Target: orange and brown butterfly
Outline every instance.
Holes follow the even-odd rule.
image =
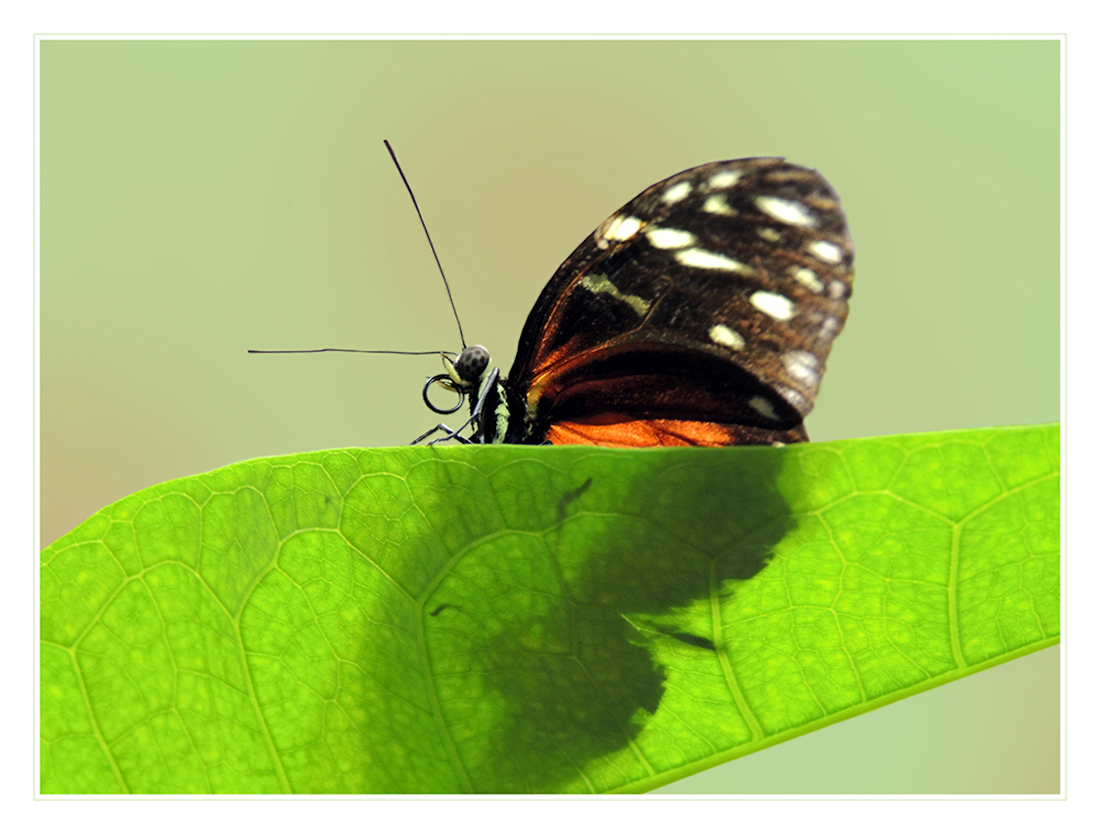
[[[457,432],[440,425],[441,438],[477,443],[576,444],[634,447],[696,445],[784,444],[808,439],[802,422],[813,406],[831,346],[846,320],[852,285],[853,247],[838,196],[819,173],[776,158],[748,158],[709,163],[680,172],[651,186],[605,220],[560,266],[529,313],[511,372],[503,377],[481,345],[467,346],[453,361],[444,356],[447,372],[431,379],[470,398],[471,416]],[[469,426],[469,438],[457,433]]]

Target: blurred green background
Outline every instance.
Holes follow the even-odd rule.
[[[743,156],[780,155],[821,171],[841,194],[856,246],[856,279],[849,323],[835,345],[809,430],[813,440],[1050,421],[1059,419],[1059,43],[1055,41],[694,41],[690,42],[48,41],[41,43],[41,526],[43,547],[104,505],[142,488],[249,458],[338,447],[402,445],[435,423],[419,398],[424,378],[441,370],[437,358],[345,355],[253,356],[245,350],[334,347],[430,350],[460,347],[430,250],[381,139],[390,139],[414,187],[452,286],[469,342],[484,343],[507,370],[526,314],[555,268],[599,222],[649,184],[695,164]],[[761,793],[1058,792],[1058,649],[1048,650],[683,781],[665,791]]]

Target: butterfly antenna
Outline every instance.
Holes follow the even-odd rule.
[[[281,354],[304,353],[333,352],[350,352],[372,354],[421,355],[437,355],[441,354],[454,355],[452,351],[422,351],[418,352],[390,350],[364,350],[333,348],[324,348],[322,349],[294,350],[259,350],[249,349],[247,352],[251,354]]]
[[[464,349],[466,345],[461,324],[449,285],[445,275],[439,258],[412,189],[404,173],[388,140],[383,140],[386,147],[400,175],[411,198],[423,228],[444,283],[460,335],[460,339]]]

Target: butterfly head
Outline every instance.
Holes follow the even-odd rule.
[[[448,376],[456,388],[467,390],[475,390],[480,387],[480,383],[490,366],[491,358],[489,351],[481,345],[471,345],[464,348],[462,352],[452,361],[447,355],[443,354],[443,363]]]
[[[442,356],[445,372],[428,378],[423,390],[423,398],[429,409],[438,414],[450,414],[458,411],[469,398],[470,418],[456,430],[440,424],[412,442],[417,443],[439,430],[443,434],[429,443],[455,440],[466,443],[491,443],[502,442],[509,427],[508,393],[498,368],[492,366],[491,357],[487,349],[479,345],[467,346],[453,359],[444,352]],[[441,407],[433,402],[429,392],[436,384],[459,395],[458,403],[450,408]],[[468,438],[458,434],[469,426],[473,435]]]

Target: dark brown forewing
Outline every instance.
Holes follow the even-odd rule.
[[[598,390],[605,410],[651,417],[741,422],[770,427],[794,426],[811,410],[831,344],[847,318],[853,249],[837,194],[817,172],[774,158],[752,158],[711,163],[686,170],[650,187],[601,224],[556,271],[527,318],[509,380],[514,389],[527,393],[529,407],[538,409],[540,422],[557,415],[582,416]],[[646,390],[664,390],[677,379],[684,398],[701,403],[695,413],[675,414],[676,403],[647,408]]]

